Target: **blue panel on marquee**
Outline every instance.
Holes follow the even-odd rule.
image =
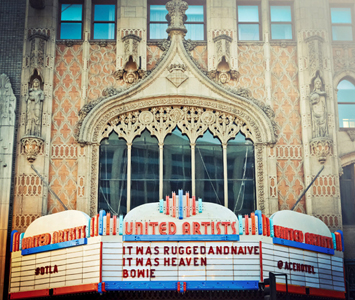
[[[19,232],[17,230],[13,230],[11,233],[10,248],[10,252],[12,252],[13,245],[13,241],[15,233]]]
[[[259,281],[187,281],[186,284],[186,290],[258,290],[259,285]]]
[[[334,255],[334,249],[332,249],[316,246],[302,243],[288,240],[283,239],[279,238],[273,238],[273,243],[285,246],[297,248],[305,250],[311,251],[328,254],[333,255]]]
[[[259,281],[183,281],[186,282],[186,290],[250,290],[258,290]],[[130,290],[177,290],[177,281],[134,281],[129,282],[117,281],[105,281],[105,291]]]
[[[78,239],[70,241],[53,244],[48,244],[50,245],[36,247],[22,250],[22,255],[27,255],[39,253],[56,250],[83,245],[87,244],[87,238],[80,238],[82,239]]]
[[[173,281],[149,281],[151,282],[143,281],[124,282],[122,281],[105,281],[105,290],[107,291],[128,290],[172,290],[176,291],[177,289],[177,282]]]
[[[123,241],[158,241],[239,241],[239,235],[123,235]]]

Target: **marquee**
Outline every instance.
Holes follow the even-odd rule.
[[[66,211],[42,217],[34,221],[27,229],[25,233],[12,232],[11,254],[10,299],[16,299],[97,291],[101,293],[123,290],[176,290],[182,292],[190,290],[257,290],[269,272],[284,273],[288,277],[289,292],[308,295],[344,298],[345,293],[343,263],[343,238],[341,230],[332,234],[323,222],[311,216],[291,211],[278,211],[269,218],[257,210],[249,215],[237,216],[227,208],[213,203],[205,203],[179,191],[179,195],[173,195],[157,203],[145,204],[130,211],[125,217],[112,215],[103,211],[91,218],[82,212],[76,211]],[[284,290],[285,279],[277,276],[277,287],[279,291]]]

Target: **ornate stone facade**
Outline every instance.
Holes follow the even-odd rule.
[[[260,8],[263,23],[260,41],[238,41],[235,1],[210,1],[206,5],[207,16],[206,39],[202,41],[185,40],[187,1],[175,0],[166,2],[168,27],[166,38],[159,41],[148,40],[146,5],[140,0],[132,4],[118,3],[117,40],[90,40],[90,26],[85,25],[83,40],[56,40],[57,24],[29,16],[23,61],[24,74],[22,80],[19,135],[18,165],[28,160],[41,166],[40,172],[67,207],[82,210],[93,215],[97,210],[100,141],[114,130],[131,142],[145,128],[163,144],[164,138],[176,126],[193,141],[208,129],[224,143],[240,131],[254,143],[255,156],[256,198],[257,207],[268,215],[279,209],[290,209],[323,164],[326,168],[319,179],[297,206],[296,210],[328,219],[330,228],[341,227],[339,172],[342,157],[350,157],[351,153],[338,147],[342,141],[349,150],[354,144],[353,130],[338,131],[335,86],[344,78],[355,78],[354,66],[354,43],[332,45],[330,32],[325,32],[326,8],[317,6],[323,19],[318,18],[319,28],[310,21],[301,22],[300,8],[311,9],[305,0],[294,2],[295,22],[300,28],[292,41],[271,41],[267,17],[270,7],[262,1]],[[54,213],[63,209],[41,184],[35,183],[37,193],[25,193],[23,197],[42,197],[40,208],[29,212],[20,212],[20,194],[15,197],[16,216],[21,216]],[[40,11],[51,20],[56,9],[48,4]],[[16,178],[32,176],[30,168],[23,172],[17,167]],[[29,142],[27,135],[33,136],[38,140]],[[319,199],[325,197],[326,205],[322,206]],[[7,108],[1,106],[5,117]],[[36,102],[35,109],[29,107]],[[24,224],[21,220],[13,224]]]

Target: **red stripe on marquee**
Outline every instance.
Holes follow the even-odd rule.
[[[98,284],[96,283],[92,283],[94,284],[89,284],[73,286],[57,288],[53,288],[53,295],[57,295],[72,294],[86,292],[97,292],[98,290]]]
[[[249,235],[249,230],[248,219],[248,215],[245,215],[245,234],[248,235]]]
[[[336,291],[323,289],[311,288],[310,286],[309,291],[309,295],[326,297],[328,298],[332,298],[345,299],[345,292]]]
[[[113,217],[113,235],[116,235],[117,223],[117,217],[115,214]]]
[[[263,266],[262,251],[262,243],[263,242],[259,241],[259,251],[260,255],[259,253],[260,263],[260,281],[263,282]]]
[[[110,226],[111,214],[109,213],[107,213],[106,218],[106,235],[110,235]]]
[[[10,299],[18,299],[29,298],[44,297],[49,296],[49,291],[47,288],[46,290],[28,291],[21,292],[15,293],[11,293],[10,295]]]
[[[306,287],[302,286],[292,285],[288,284],[288,292],[294,294],[301,294],[306,295]],[[276,286],[276,291],[279,292],[286,292],[286,285],[284,284],[277,283]]]
[[[255,214],[253,213],[251,213],[251,223],[252,231],[252,235],[255,235],[256,234],[255,225]]]
[[[169,215],[170,213],[169,200],[169,196],[166,196],[166,215]]]

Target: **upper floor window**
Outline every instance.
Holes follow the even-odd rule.
[[[257,40],[261,40],[260,36],[261,32],[260,27],[261,22],[260,21],[260,5],[238,5],[238,39],[241,41],[245,40],[246,41]]]
[[[287,5],[271,5],[270,7],[271,29],[271,39],[276,40],[284,39],[289,40],[293,39],[292,30],[292,15],[291,6]]]
[[[82,39],[83,19],[83,6],[82,1],[71,1],[66,3],[65,1],[59,3],[60,9],[59,23],[60,21],[59,29],[59,39]]]
[[[332,35],[333,41],[353,41],[353,30],[352,11],[351,7],[331,7],[331,15],[332,31]]]
[[[112,1],[108,0],[95,0],[92,4],[92,39],[115,39],[116,17],[116,0]]]
[[[338,104],[339,124],[340,128],[355,128],[355,85],[347,80],[342,80],[338,85],[338,94],[337,92]]]
[[[192,1],[187,1],[189,5],[185,13],[187,17],[185,24],[187,30],[186,39],[197,40],[206,40],[205,27],[205,20],[206,16],[205,11],[205,0],[190,0]],[[167,39],[167,33],[168,23],[166,19],[168,12],[165,6],[166,2],[165,0],[149,0],[148,3],[148,34],[150,40],[163,39]]]

